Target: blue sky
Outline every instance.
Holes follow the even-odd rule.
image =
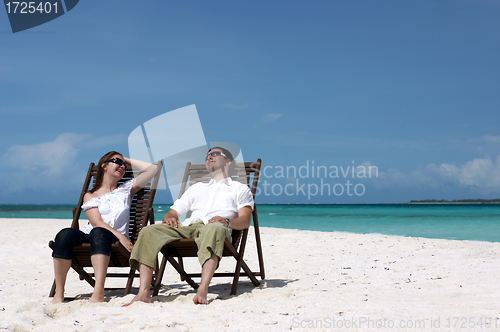
[[[267,194],[262,191],[257,200],[263,203],[398,203],[416,199],[500,198],[500,34],[500,3],[488,0],[454,1],[121,1],[82,1],[71,11],[55,20],[22,32],[12,33],[5,9],[0,12],[0,203],[76,203],[87,165],[111,149],[128,154],[127,137],[141,123],[169,111],[195,103],[207,141],[230,141],[239,145],[246,160],[262,158],[266,171]],[[298,169],[313,164],[329,169],[377,167],[377,177],[344,176],[317,178],[296,176],[280,177],[279,168]],[[326,184],[337,192],[310,194]],[[171,201],[166,190],[158,194],[157,203]],[[351,192],[357,183],[358,195]],[[349,196],[347,180],[352,186]]]

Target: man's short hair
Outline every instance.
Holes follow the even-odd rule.
[[[222,152],[226,157],[226,159],[233,161],[234,159],[230,151],[224,148],[220,147],[212,147],[207,153],[207,154],[213,150],[214,149],[218,149],[222,151]]]

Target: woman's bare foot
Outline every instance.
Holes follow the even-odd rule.
[[[149,295],[145,295],[137,294],[132,300],[131,302],[122,306],[122,307],[126,307],[131,305],[132,303],[137,302],[152,303],[152,301]]]
[[[197,292],[197,293],[193,299],[193,302],[196,304],[202,304],[207,305],[208,303],[207,296],[207,292],[206,290],[202,290],[199,288]]]

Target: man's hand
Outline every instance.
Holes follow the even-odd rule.
[[[163,220],[162,218],[162,223],[166,224],[173,227],[177,227],[182,224],[180,222],[178,219],[179,216],[175,210],[170,209],[168,213],[164,215]]]
[[[166,224],[173,227],[177,227],[181,224],[179,220],[176,218],[173,217],[169,218],[164,218],[162,221],[162,223]]]
[[[212,223],[219,222],[225,224],[223,225],[228,226],[228,223],[225,218],[223,218],[219,216],[215,216],[208,220],[210,221],[207,222]]]

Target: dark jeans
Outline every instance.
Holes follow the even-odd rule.
[[[110,256],[110,245],[118,240],[112,232],[104,228],[98,227],[94,227],[88,235],[77,229],[71,228],[66,228],[62,230],[56,235],[52,257],[71,260],[73,257],[73,246],[83,243],[90,243],[90,255],[99,254]]]

